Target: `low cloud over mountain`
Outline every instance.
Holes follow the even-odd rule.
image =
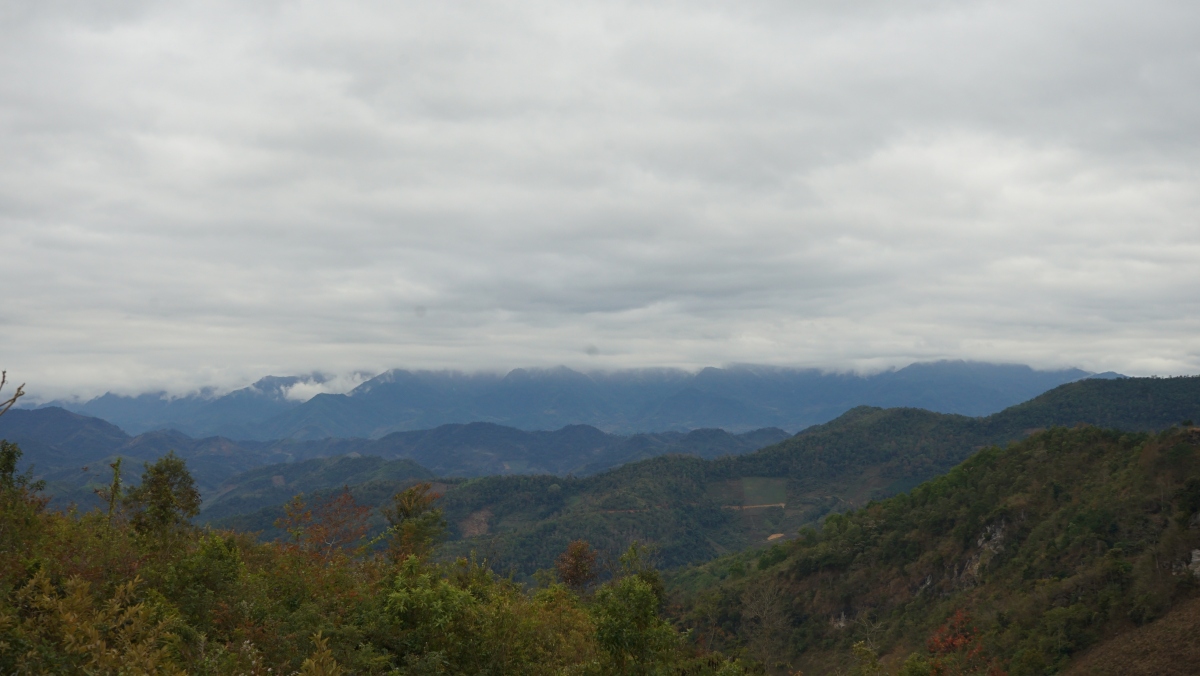
[[[617,433],[721,428],[737,432],[776,426],[793,432],[831,419],[857,405],[920,407],[940,412],[977,416],[996,412],[1061,384],[1090,376],[1083,370],[1036,371],[1026,366],[962,362],[921,363],[868,376],[760,366],[708,368],[695,373],[668,369],[583,373],[563,367],[551,369],[516,369],[506,374],[392,370],[370,379],[344,394],[320,393],[301,403],[288,395],[301,386],[318,388],[328,381],[319,376],[264,378],[251,386],[220,397],[198,395],[173,399],[163,394],[145,394],[135,397],[108,394],[84,403],[56,402],[68,409],[107,420],[132,433],[171,427],[195,436],[218,435],[240,439],[379,437],[395,431],[426,429],[449,423],[490,422],[528,430],[550,430],[573,424],[586,424]]]

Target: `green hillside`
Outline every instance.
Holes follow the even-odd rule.
[[[220,492],[213,496],[204,507],[200,522],[208,522],[222,517],[254,512],[266,507],[280,505],[299,493],[311,493],[343,485],[358,485],[379,481],[406,486],[419,480],[432,479],[434,474],[412,461],[405,459],[388,461],[378,457],[360,457],[347,455],[333,458],[319,458],[293,463],[272,465],[240,474],[222,486]]]
[[[1106,428],[1134,431],[1157,431],[1186,420],[1200,421],[1200,375],[1164,378],[1089,379],[1060,386],[1026,402],[1016,405],[985,419],[995,430],[1031,429],[1084,423]]]
[[[904,494],[826,519],[821,530],[805,529],[798,538],[757,553],[726,558],[678,574],[671,582],[688,624],[719,648],[745,647],[768,664],[789,664],[808,673],[827,673],[855,666],[853,646],[859,642],[877,651],[892,674],[914,653],[908,674],[935,673],[912,666],[922,661],[973,662],[974,668],[940,673],[985,673],[994,665],[1014,676],[1056,673],[1086,648],[1158,619],[1176,603],[1200,593],[1200,430],[1173,428],[1156,435],[1087,428],[1054,428],[1012,445],[985,449],[945,475]],[[959,649],[930,652],[926,639],[956,635]],[[963,611],[974,630],[953,631],[955,612]]]
[[[1113,419],[1103,402],[1110,402],[1122,421],[1135,430],[1158,429],[1187,417],[1200,419],[1200,378],[1086,380],[1062,386],[1029,402],[986,418],[939,414],[917,409],[856,408],[839,418],[751,454],[709,460],[678,456],[658,457],[585,478],[542,476],[496,476],[464,481],[446,481],[443,503],[451,529],[446,552],[486,551],[492,560],[525,576],[549,565],[570,540],[584,538],[609,554],[621,551],[633,539],[657,543],[663,566],[683,566],[766,543],[772,535],[792,536],[801,526],[812,525],[831,512],[841,512],[904,491],[948,471],[981,448],[1022,438],[1037,428]],[[216,523],[272,533],[271,525],[281,512],[280,506]],[[366,504],[378,504],[371,495],[389,495],[383,486],[359,489]],[[1168,402],[1166,414],[1154,406],[1157,401]]]
[[[833,511],[841,511],[877,496],[900,490],[946,470],[974,451],[973,419],[910,409],[885,410],[860,408],[834,422],[754,454],[708,461],[693,457],[670,455],[634,463],[592,477],[496,476],[461,481],[447,480],[442,506],[450,523],[449,553],[488,552],[491,559],[524,575],[549,566],[570,540],[583,538],[610,554],[622,550],[632,539],[657,543],[662,565],[676,566],[694,563],[761,543],[774,533],[791,533]],[[273,533],[271,526],[282,512],[280,506],[233,518],[217,499],[212,518],[217,525]],[[365,485],[353,487],[360,502],[373,505],[371,494],[386,500],[389,489]],[[340,487],[344,482],[329,480],[324,488]]]

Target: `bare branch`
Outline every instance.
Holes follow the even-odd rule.
[[[16,390],[12,397],[0,403],[0,416],[7,412],[17,401],[17,400],[26,393],[23,392],[24,382]],[[7,377],[6,371],[0,371],[0,390],[2,390],[7,381]]]

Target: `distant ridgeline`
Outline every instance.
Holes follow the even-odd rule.
[[[385,459],[406,459],[394,465],[415,476],[473,477],[491,474],[593,474],[624,463],[668,453],[688,454],[708,458],[749,452],[789,437],[783,430],[768,428],[735,435],[716,429],[623,436],[608,434],[589,426],[577,425],[550,432],[530,432],[488,423],[445,425],[436,429],[393,433],[379,439],[278,440],[269,442],[235,441],[219,437],[195,439],[174,430],[146,432],[133,438],[110,423],[53,407],[31,410],[12,409],[0,421],[0,437],[18,443],[24,450],[23,467],[33,466],[37,475],[47,481],[59,507],[73,501],[85,507],[95,502],[92,488],[107,485],[111,472],[107,466],[118,456],[138,460],[152,460],[172,450],[185,459],[206,501],[229,489],[224,486],[233,476],[266,465],[296,462],[302,467],[322,467],[318,474],[326,476],[324,487],[366,481],[360,474],[341,476],[325,463],[304,465],[302,461],[333,456],[374,456],[367,464]],[[272,476],[291,475],[299,469],[272,471]]]
[[[767,542],[773,534],[792,535],[831,512],[840,512],[907,490],[944,473],[984,447],[1020,439],[1043,428],[1086,425],[1135,431],[1160,430],[1187,419],[1200,420],[1200,377],[1158,379],[1085,380],[1063,386],[990,417],[972,418],[913,409],[857,408],[834,420],[751,454],[714,459],[669,455],[631,463],[601,474],[579,478],[548,476],[492,476],[469,480],[442,480],[438,486],[451,531],[446,553],[481,552],[497,564],[525,575],[549,566],[572,539],[583,538],[605,551],[618,552],[633,539],[657,543],[661,565],[672,566],[691,564]],[[200,516],[220,525],[277,535],[272,526],[290,492],[335,488],[348,483],[359,502],[378,506],[405,482],[372,477],[356,486],[354,481],[322,481],[321,477],[343,462],[349,471],[393,472],[388,464],[364,459],[315,461],[311,464],[262,468],[251,475],[231,478]],[[269,486],[267,477],[280,477]]]
[[[516,369],[506,375],[394,370],[383,373],[345,394],[319,394],[305,401],[292,395],[320,383],[321,376],[264,378],[253,385],[219,397],[199,395],[173,398],[159,392],[132,397],[107,394],[84,403],[56,402],[49,404],[112,422],[131,434],[160,429],[175,429],[194,437],[222,436],[233,439],[270,439],[379,438],[392,432],[428,429],[451,423],[489,422],[525,430],[551,430],[582,423],[613,433],[716,428],[739,432],[774,426],[793,432],[834,419],[854,406],[909,407],[974,416],[989,415],[1062,384],[1092,375],[1081,370],[1035,371],[1026,366],[948,361],[918,364],[869,376],[760,366],[711,367],[695,373],[665,368],[584,374],[562,367],[551,369]]]

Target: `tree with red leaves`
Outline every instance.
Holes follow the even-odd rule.
[[[293,547],[324,560],[329,560],[363,538],[368,530],[367,519],[370,513],[370,508],[358,505],[350,493],[348,487],[343,487],[342,491],[321,501],[311,508],[306,504],[303,494],[297,495],[285,507],[285,517],[276,521],[276,527],[286,530],[294,540]]]
[[[927,648],[931,655],[946,655],[960,653],[964,651],[976,652],[982,649],[976,642],[977,630],[971,624],[971,618],[966,611],[959,609],[946,623],[937,629],[927,642]]]
[[[1005,672],[999,662],[986,656],[976,628],[972,624],[970,615],[960,608],[940,627],[927,640],[927,657],[915,654],[908,659],[900,672],[900,676],[1006,676]]]

